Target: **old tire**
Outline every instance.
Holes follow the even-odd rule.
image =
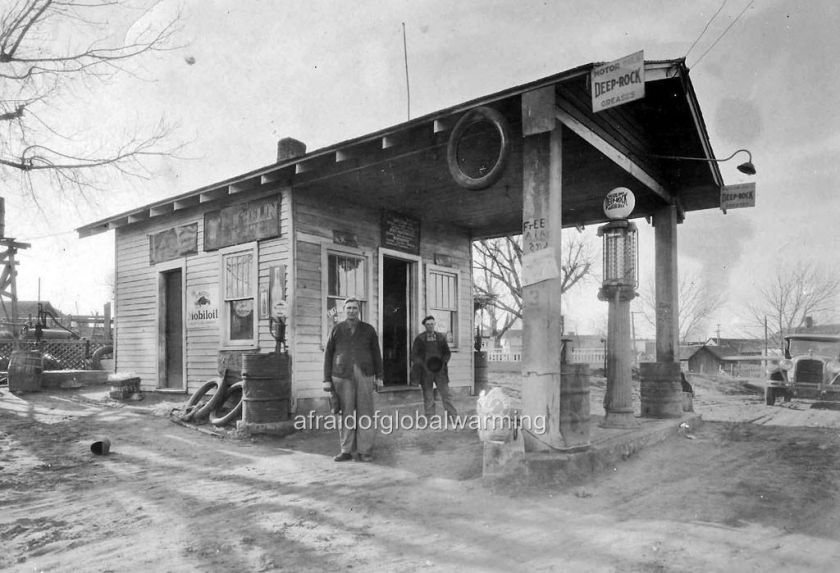
[[[510,130],[506,120],[502,114],[493,108],[482,106],[468,111],[457,121],[450,135],[447,146],[447,163],[451,175],[457,184],[467,189],[474,190],[481,190],[491,186],[500,179],[506,167],[511,145],[511,139]],[[463,171],[459,159],[458,151],[462,138],[471,127],[482,122],[489,123],[495,131],[499,139],[500,148],[494,164],[485,174],[475,177]]]
[[[224,398],[225,394],[223,386],[223,380],[219,378],[215,378],[206,382],[196,390],[185,405],[185,414],[180,418],[184,421],[193,420],[193,421],[200,420],[209,416],[212,411],[217,407]],[[215,393],[204,403],[200,403],[201,399],[215,387]]]
[[[101,360],[105,358],[113,356],[113,346],[103,346],[94,351],[91,356],[92,368],[96,370],[101,370]]]
[[[765,397],[766,405],[771,406],[775,405],[776,397],[776,393],[775,388],[766,388],[765,393]]]
[[[209,417],[210,424],[220,426],[224,426],[240,416],[241,416],[243,405],[243,381],[238,381],[226,389],[225,393],[225,397],[212,412]],[[232,399],[236,400],[234,405],[226,412],[222,408]]]

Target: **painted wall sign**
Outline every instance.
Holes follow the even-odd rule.
[[[724,212],[728,209],[751,207],[755,207],[755,200],[756,184],[754,182],[742,184],[725,186],[721,189],[721,208]]]
[[[539,218],[534,218],[523,221],[522,233],[523,235],[523,247],[525,252],[535,252],[549,247],[549,233],[547,218]]]
[[[186,308],[186,325],[188,329],[205,328],[216,327],[219,316],[219,309],[218,302],[214,293],[217,289],[212,289],[209,287],[194,289],[189,292]]]
[[[645,75],[644,52],[640,51],[611,62],[595,67],[590,74],[590,80],[593,112],[602,111],[632,101],[644,98],[645,94]]]
[[[434,253],[434,260],[435,264],[440,266],[451,267],[455,266],[451,255],[447,254],[439,253]]]
[[[150,264],[153,265],[165,261],[175,259],[179,257],[197,253],[197,222],[192,224],[175,227],[153,234],[149,235],[150,255]]]
[[[204,220],[204,251],[210,251],[233,245],[280,236],[280,196],[274,196],[227,207],[220,210],[206,213]]]
[[[420,221],[397,213],[387,211],[383,211],[381,224],[382,234],[382,246],[388,248],[409,252],[415,254],[419,254],[420,236]]]
[[[338,245],[348,246],[353,247],[358,247],[358,239],[356,234],[344,231],[337,230],[333,230],[333,242]]]

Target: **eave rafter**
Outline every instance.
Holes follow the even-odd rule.
[[[576,116],[573,112],[573,106],[558,94],[556,101],[556,117],[562,124],[584,140],[662,199],[668,204],[674,204],[675,196],[660,182],[635,161],[600,135],[594,128],[594,124]]]

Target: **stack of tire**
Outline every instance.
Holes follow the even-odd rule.
[[[243,381],[239,380],[233,383],[227,383],[223,377],[208,380],[195,391],[186,403],[183,414],[179,417],[182,421],[199,424],[207,422],[217,426],[224,426],[234,422],[242,416],[243,400]]]

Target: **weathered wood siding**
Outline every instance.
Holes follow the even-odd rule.
[[[354,234],[358,241],[358,246],[369,259],[369,304],[365,319],[376,327],[381,334],[379,311],[379,249],[381,242],[381,212],[333,199],[328,201],[318,200],[301,190],[294,192],[293,203],[295,242],[295,296],[293,312],[295,328],[292,342],[295,361],[293,384],[296,398],[319,398],[324,396],[322,389],[325,316],[323,316],[325,289],[322,283],[322,245],[340,247],[333,244],[333,230]],[[470,260],[470,239],[467,233],[455,229],[439,228],[427,221],[421,221],[421,255],[422,260],[420,298],[421,317],[426,312],[426,265],[434,263],[435,254],[444,254],[450,256],[453,267],[458,269],[459,323],[459,347],[453,354],[449,369],[452,386],[471,386],[473,382],[471,271]]]
[[[185,298],[184,311],[188,309],[190,291],[209,290],[219,302],[220,256],[218,251],[204,252],[204,213],[220,208],[218,203],[192,208],[144,222],[116,229],[115,347],[116,365],[119,372],[132,372],[141,378],[141,386],[148,391],[157,388],[159,380],[158,366],[159,274],[166,269],[181,268],[183,273],[183,286]],[[222,334],[220,321],[215,326],[189,329],[185,317],[184,324],[185,333],[184,344],[185,376],[189,393],[193,391],[205,380],[217,376],[218,353],[221,348]],[[198,253],[152,266],[149,259],[149,235],[177,226],[193,223],[198,222]],[[268,288],[269,283],[269,267],[279,264],[291,266],[289,243],[290,221],[290,207],[289,192],[276,190],[263,196],[280,193],[281,199],[281,237],[259,241],[257,250],[259,286]],[[276,343],[270,333],[268,320],[258,320],[258,345],[255,351],[271,352]],[[250,200],[254,197],[244,197],[236,200]],[[235,203],[232,197],[225,205]]]

